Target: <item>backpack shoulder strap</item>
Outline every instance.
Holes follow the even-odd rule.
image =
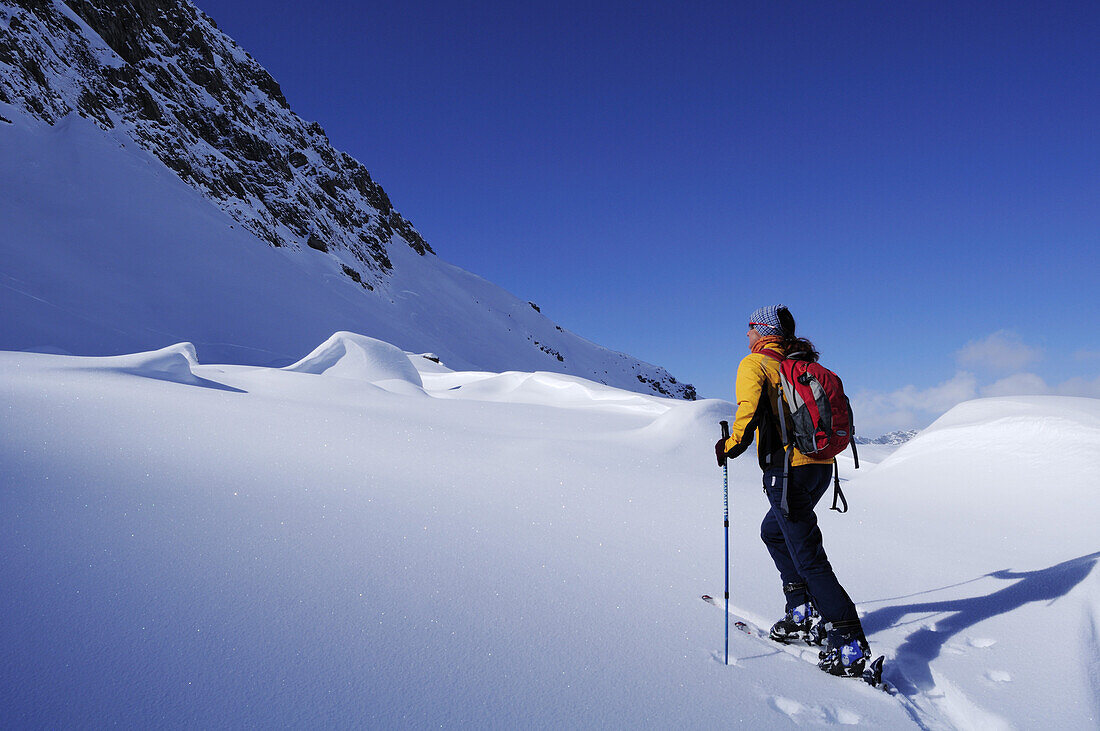
[[[784,361],[786,358],[773,350],[769,348],[763,348],[757,352],[761,354],[772,358],[780,362]]]

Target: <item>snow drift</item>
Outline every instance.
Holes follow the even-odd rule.
[[[197,355],[194,345],[190,343],[181,343],[152,352],[91,360],[86,362],[96,364],[93,367],[141,376],[177,382],[183,384],[198,385],[202,381],[195,376],[192,367],[198,365]]]
[[[410,376],[394,348],[343,332],[317,351],[305,371],[199,363],[186,348],[120,360],[0,352],[0,406],[8,427],[0,444],[0,580],[7,589],[0,594],[0,723],[6,726],[153,725],[648,727],[738,722],[753,727],[850,724],[896,728],[1091,727],[1097,719],[1097,510],[1088,449],[1069,480],[1030,484],[1031,474],[1060,474],[1067,433],[1088,442],[1100,410],[1095,400],[1001,399],[965,403],[881,465],[843,473],[852,509],[845,517],[819,510],[831,560],[862,613],[873,649],[888,656],[887,677],[902,690],[898,698],[836,678],[750,637],[731,635],[731,667],[721,664],[722,615],[697,597],[722,595],[722,481],[710,449],[733,404],[649,399],[560,376],[452,372],[413,354],[424,388],[394,393],[373,384]],[[730,465],[732,603],[740,615],[764,625],[782,611],[782,593],[756,530],[766,506],[755,461],[748,456]],[[997,482],[973,479],[960,465],[983,458],[963,448],[998,430],[1015,419],[987,463],[1011,462]],[[1020,458],[1008,432],[1037,448]],[[183,361],[200,384],[181,383]]]
[[[319,124],[298,118],[269,74],[188,0],[41,2],[0,1],[0,217],[0,348],[98,355],[154,350],[184,340],[195,343],[208,361],[286,366],[337,329],[365,333],[411,352],[433,351],[451,368],[566,372],[639,392],[694,398],[694,390],[657,366],[600,347],[553,323],[534,305],[440,259],[360,162],[333,147]]]
[[[1095,399],[1049,396],[984,398],[957,405],[888,458],[860,484],[863,490],[888,489],[909,501],[919,501],[940,507],[943,513],[967,518],[966,532],[979,550],[1001,558],[1014,555],[1023,542],[1030,557],[1046,556],[1052,561],[1067,551],[1079,556],[1100,548],[1089,531],[1066,530],[1085,518],[1100,519],[1097,500],[1100,476],[1100,401]]]
[[[284,370],[354,379],[376,383],[391,381],[400,381],[419,388],[423,386],[420,374],[413,366],[406,353],[388,343],[372,338],[348,332],[338,332],[300,361],[285,368]]]

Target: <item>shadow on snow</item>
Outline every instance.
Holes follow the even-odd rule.
[[[989,577],[1016,582],[988,595],[957,599],[894,605],[874,610],[862,618],[864,629],[869,634],[898,624],[908,614],[944,613],[949,615],[935,621],[935,629],[924,627],[909,635],[896,651],[896,662],[905,671],[906,678],[894,678],[894,683],[903,694],[908,695],[935,687],[931,675],[930,664],[940,653],[945,643],[958,633],[988,618],[1009,612],[1032,602],[1054,600],[1065,595],[1087,577],[1100,557],[1100,551],[1035,571],[1018,572],[1007,569],[990,573],[971,581]]]

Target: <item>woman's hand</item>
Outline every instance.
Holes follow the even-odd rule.
[[[726,439],[721,437],[715,444],[715,450],[718,466],[723,467],[726,463],[726,451],[725,447]]]

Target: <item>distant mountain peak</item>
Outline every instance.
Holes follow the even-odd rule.
[[[919,430],[898,430],[875,438],[857,437],[855,440],[857,444],[868,444],[898,446],[909,441],[918,434]]]

